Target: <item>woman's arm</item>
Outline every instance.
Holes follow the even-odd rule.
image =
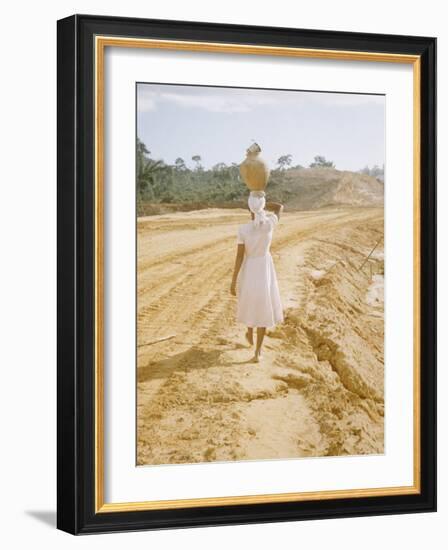
[[[266,210],[270,211],[276,214],[277,218],[279,219],[284,207],[281,203],[272,202],[268,202],[266,205]]]
[[[237,248],[237,252],[235,260],[234,270],[231,285],[230,291],[233,296],[236,296],[236,283],[239,272],[244,258],[245,248],[245,244],[238,244]]]

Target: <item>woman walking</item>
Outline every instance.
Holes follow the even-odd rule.
[[[275,269],[270,250],[274,226],[278,223],[284,205],[276,203],[270,203],[266,204],[264,191],[251,191],[248,201],[248,205],[251,215],[251,222],[240,226],[238,230],[237,245],[237,252],[231,287],[231,294],[237,297],[237,321],[247,325],[246,339],[253,346],[253,329],[257,328],[257,335],[255,353],[252,361],[259,362],[261,355],[262,345],[266,330],[283,321],[283,313]]]

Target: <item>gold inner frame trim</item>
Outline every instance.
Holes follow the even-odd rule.
[[[420,445],[421,440],[420,403],[421,392],[420,385],[420,268],[421,225],[420,210],[420,167],[421,146],[420,142],[421,106],[420,91],[421,85],[420,56],[414,55],[314,49],[205,42],[128,38],[105,36],[96,36],[94,45],[95,65],[95,258],[95,390],[95,461],[94,465],[95,489],[95,513],[102,513],[203,507],[214,506],[307,501],[417,494],[421,492],[421,468]],[[104,69],[105,47],[143,48],[214,53],[230,53],[248,55],[280,56],[321,59],[413,64],[413,300],[414,323],[413,328],[413,381],[414,385],[413,398],[413,485],[409,486],[270,494],[170,500],[110,503],[104,502],[104,284]]]

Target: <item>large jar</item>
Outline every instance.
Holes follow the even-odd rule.
[[[260,156],[261,148],[257,143],[253,143],[246,151],[246,158],[240,165],[240,174],[243,180],[251,191],[257,191],[264,190],[266,187],[270,173],[270,170],[265,160]]]

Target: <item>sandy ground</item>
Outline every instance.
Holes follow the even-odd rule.
[[[213,209],[140,218],[138,222],[138,323],[137,398],[138,432],[137,461],[140,465],[214,461],[247,460],[382,453],[384,448],[383,289],[383,208],[339,208],[314,211],[285,213],[275,231],[272,250],[285,312],[285,322],[266,336],[262,363],[250,363],[253,352],[244,339],[244,327],[235,323],[236,299],[230,295],[229,288],[236,249],[236,227],[248,219],[247,211]]]

